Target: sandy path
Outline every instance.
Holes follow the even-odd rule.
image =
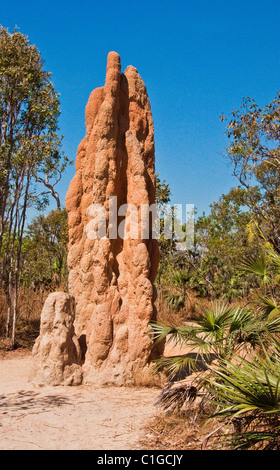
[[[28,382],[28,378],[31,361],[31,355],[9,359],[0,359],[0,449],[33,450],[37,449],[56,450],[124,450],[139,448],[138,441],[143,431],[143,426],[157,412],[153,404],[159,393],[159,389],[147,388],[97,388],[89,386],[71,387],[41,387],[37,388]]]

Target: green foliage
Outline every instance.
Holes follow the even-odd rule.
[[[156,174],[156,201],[158,213],[158,216],[160,220],[160,231],[162,232],[163,227],[163,223],[164,217],[168,216],[169,207],[168,205],[170,201],[171,192],[169,186],[165,180],[162,183],[158,174]],[[167,268],[169,260],[169,257],[174,250],[174,240],[170,239],[165,239],[161,232],[159,240],[159,245],[161,257],[161,260],[159,268],[159,278]]]
[[[243,208],[243,192],[238,189],[232,189],[228,195],[223,195],[218,202],[212,204],[210,215],[199,217],[196,222],[195,227],[196,242],[198,255],[197,254],[195,264],[199,274],[205,281],[207,291],[209,296],[213,298],[218,298],[222,297],[226,299],[230,302],[234,299],[239,299],[249,294],[250,289],[256,287],[256,279],[252,277],[248,278],[245,274],[237,269],[241,259],[247,254],[255,254],[258,248],[258,242],[252,245],[248,236],[247,227],[251,220],[251,214]]]
[[[257,231],[260,234],[263,241],[263,246],[262,251],[254,256],[248,255],[240,262],[240,269],[246,272],[255,274],[257,276],[261,279],[261,293],[256,296],[256,301],[259,305],[259,309],[266,318],[272,319],[280,316],[280,283],[279,285],[280,277],[280,256],[266,239],[260,230]]]
[[[43,62],[41,55],[36,46],[30,44],[28,38],[16,30],[11,33],[0,25],[0,286],[5,289],[7,300],[7,312],[6,335],[10,336],[10,325],[12,342],[15,343],[15,327],[17,315],[17,301],[23,265],[24,233],[28,208],[34,206],[41,209],[45,208],[51,194],[55,199],[60,209],[59,194],[54,189],[69,161],[61,150],[61,143],[62,137],[58,135],[59,99],[51,80],[51,74],[43,69]]]
[[[280,318],[275,319],[265,318],[261,315],[257,315],[253,312],[246,308],[233,308],[224,303],[218,302],[214,302],[212,308],[206,309],[203,308],[200,317],[190,325],[186,325],[179,327],[175,327],[162,324],[151,324],[153,332],[153,336],[156,341],[171,341],[189,348],[190,352],[195,351],[197,355],[192,362],[195,370],[197,361],[206,360],[213,356],[221,363],[234,357],[244,348],[249,352],[259,344],[267,339],[270,334],[275,333],[280,333]],[[157,361],[157,368],[160,369],[164,367],[168,373],[172,374],[181,370],[184,365],[184,360],[188,362],[188,355],[184,355],[176,358],[163,357]]]
[[[252,304],[255,308],[241,307],[234,308],[224,303],[215,302],[212,308],[204,309],[197,321],[176,328],[165,325],[152,325],[154,337],[158,341],[171,341],[188,347],[189,353],[175,357],[162,357],[155,366],[159,369],[164,368],[171,377],[188,368],[188,373],[194,372],[194,378],[191,383],[192,395],[188,394],[190,385],[164,390],[158,401],[166,410],[170,405],[175,409],[176,402],[182,406],[186,400],[193,400],[193,396],[208,400],[216,410],[210,417],[220,421],[219,431],[229,425],[227,433],[219,432],[219,446],[237,449],[280,449],[280,381],[279,377],[280,363],[280,339],[279,275],[280,256],[256,223],[251,221],[247,226],[247,233],[258,243],[253,246],[260,248],[243,256],[236,265],[243,275],[259,278],[261,282],[257,286],[255,300]],[[201,360],[205,370],[198,367]],[[210,364],[215,358],[214,365]]]
[[[244,98],[241,108],[232,112],[231,118],[227,120],[226,134],[231,143],[227,149],[227,156],[233,167],[233,172],[243,189],[244,202],[261,228],[266,237],[278,252],[280,251],[279,234],[279,221],[280,211],[279,204],[280,188],[279,184],[280,180],[280,92],[275,99],[265,107],[259,107],[252,98]],[[224,115],[221,120],[225,120]]]
[[[255,236],[252,244],[252,234],[250,230],[252,222],[252,215],[249,211],[244,209],[244,190],[235,187],[229,194],[221,196],[218,202],[212,204],[210,215],[198,217],[195,223],[195,237],[193,249],[183,252],[177,252],[172,246],[165,244],[165,250],[161,250],[161,262],[159,274],[163,291],[168,292],[165,296],[166,302],[175,309],[186,307],[189,292],[193,292],[196,296],[211,299],[223,299],[231,303],[234,299],[240,299],[248,295],[252,289],[259,287],[261,283],[256,273],[251,272],[249,275],[239,268],[241,260],[248,256],[254,258],[263,242]]]
[[[270,320],[272,320],[279,317],[280,315],[280,308],[277,302],[272,298],[260,296],[258,296],[259,305],[259,309],[261,313],[262,312],[264,316]]]
[[[61,152],[61,138],[57,135],[59,113],[59,98],[51,81],[51,74],[43,70],[43,61],[37,48],[29,43],[28,38],[16,30],[11,34],[4,28],[0,26],[0,147],[1,151],[0,172],[0,190],[3,204],[10,198],[12,203],[14,195],[20,177],[24,179],[29,178],[29,186],[33,182],[33,189],[28,191],[28,204],[35,203],[41,205],[46,203],[46,199],[41,196],[47,196],[48,192],[40,196],[35,189],[35,184],[46,179],[50,182],[54,178],[61,175],[68,163],[68,159]],[[1,207],[3,216],[4,207]]]
[[[249,361],[243,358],[239,358],[239,364],[235,365],[228,361],[221,365],[217,369],[209,367],[216,379],[206,379],[207,389],[212,395],[217,397],[216,403],[220,409],[214,416],[230,416],[231,420],[243,413],[254,411],[258,413],[263,413],[280,412],[280,396],[279,359],[276,355],[272,361],[268,355],[263,359],[260,355],[255,353],[255,358],[251,357]]]
[[[205,310],[196,324],[182,326],[177,328],[164,325],[153,325],[153,333],[157,341],[167,340],[186,346],[197,353],[171,357],[162,357],[157,363],[158,370],[164,368],[171,377],[186,369],[194,374],[191,381],[164,388],[157,402],[165,409],[170,410],[180,409],[187,401],[192,402],[197,397],[211,404],[212,412],[208,419],[218,419],[219,423],[218,447],[236,449],[280,449],[280,380],[279,376],[280,364],[280,318],[272,320],[243,308],[232,308],[216,303],[212,309]],[[231,425],[225,434],[222,430]],[[201,360],[205,370],[201,370]]]
[[[252,255],[248,256],[244,258],[240,265],[243,270],[255,274],[261,278],[263,284],[269,283],[271,280],[268,274],[267,268],[267,264],[266,260],[265,253],[260,253],[257,257]]]
[[[159,208],[163,208],[166,203],[167,205],[170,201],[170,197],[171,193],[170,188],[165,179],[162,183],[158,174],[155,175],[156,181],[156,202]]]
[[[24,240],[23,253],[23,263],[22,282],[25,286],[35,288],[53,289],[61,285],[67,289],[67,275],[68,277],[67,265],[68,226],[66,210],[53,210],[46,216],[40,215],[34,219],[29,226]]]
[[[226,361],[217,368],[209,367],[212,374],[211,378],[205,378],[205,387],[208,392],[208,398],[218,409],[211,418],[221,418],[225,424],[234,423],[235,431],[219,437],[223,443],[235,449],[280,449],[280,380],[279,376],[280,360],[280,342],[272,336],[272,344],[268,349],[262,348],[262,354],[254,352],[250,359],[240,358],[236,364]]]

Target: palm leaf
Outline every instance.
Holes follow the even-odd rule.
[[[267,270],[267,263],[265,253],[261,253],[260,255],[255,257],[253,256],[248,256],[244,258],[239,267],[241,270],[246,271],[261,277],[264,284],[268,283],[271,280]]]
[[[280,255],[277,253],[276,253],[271,244],[267,244],[266,248],[266,252],[269,259],[273,265],[275,269],[277,277],[279,277],[280,275]]]
[[[268,429],[264,428],[264,430],[257,431],[257,430],[250,431],[239,433],[234,433],[227,435],[226,434],[222,436],[222,441],[225,446],[235,450],[248,450],[253,448],[257,445],[258,450],[279,450],[280,432],[280,426],[268,426]]]
[[[184,306],[184,303],[182,295],[178,294],[175,294],[171,295],[167,298],[168,304],[169,305],[175,307]]]
[[[180,356],[168,357],[163,357],[155,361],[156,369],[159,370],[165,369],[168,375],[172,378],[184,369],[187,370],[186,376],[188,375],[193,371],[197,370],[197,362],[199,358],[199,354],[194,358],[187,355]]]
[[[237,308],[232,310],[232,320],[230,326],[229,333],[232,333],[244,329],[248,324],[251,325],[253,319],[253,315],[252,312],[245,308],[237,307]]]
[[[220,340],[223,336],[225,330],[231,322],[232,316],[232,309],[228,307],[227,303],[216,302],[211,309],[205,310],[207,309],[202,308],[203,314],[198,318],[197,322],[198,326],[196,329],[196,333],[202,333],[205,339],[207,338],[211,341]]]
[[[271,298],[264,296],[260,296],[258,297],[260,305],[259,309],[263,314],[264,316],[270,320],[271,320],[276,317],[280,317],[280,306],[278,306],[275,300]]]
[[[270,322],[270,320],[265,323],[265,328],[267,332],[272,334],[273,333],[280,333],[280,317],[275,318],[277,319],[272,319]]]
[[[165,340],[168,342],[174,341],[177,344],[184,344],[190,339],[194,336],[193,328],[188,326],[178,327],[171,326],[161,323],[150,323],[152,330],[151,334],[156,342],[159,342]]]
[[[212,394],[210,400],[218,404],[222,408],[214,416],[227,416],[231,419],[235,418],[241,414],[245,414],[253,411],[261,414],[280,413],[280,396],[279,361],[271,361],[268,355],[264,359],[259,355],[255,355],[255,359],[246,360],[240,358],[240,363],[235,365],[227,361],[216,369],[209,367],[215,379],[206,378],[206,389]]]

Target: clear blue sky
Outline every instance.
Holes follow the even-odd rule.
[[[45,62],[45,68],[52,72],[56,90],[61,94],[61,110],[60,129],[65,136],[63,149],[71,159],[75,159],[77,147],[85,133],[84,110],[90,93],[95,87],[104,85],[107,53],[113,49],[120,54],[123,70],[130,64],[137,68],[147,87],[154,119],[156,150],[156,171],[170,184],[173,203],[193,203],[200,213],[209,211],[209,204],[237,184],[222,153],[228,142],[224,135],[225,125],[218,120],[222,113],[229,115],[231,110],[240,106],[243,97],[252,96],[261,106],[273,100],[280,88],[280,0],[143,0],[139,1],[117,0],[98,1],[92,0],[51,0],[38,2],[34,0],[0,0],[0,23],[12,31],[15,25],[38,47]],[[75,173],[73,167],[65,173],[59,189],[63,202],[70,181]]]

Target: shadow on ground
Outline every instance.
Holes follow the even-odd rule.
[[[28,412],[32,410],[34,413],[37,410],[41,412],[48,411],[53,408],[72,404],[67,398],[61,395],[50,395],[44,396],[40,395],[40,393],[32,391],[20,391],[16,393],[12,393],[0,396],[0,413],[3,415],[7,414],[12,415],[17,413],[20,411],[24,412],[24,411]]]

